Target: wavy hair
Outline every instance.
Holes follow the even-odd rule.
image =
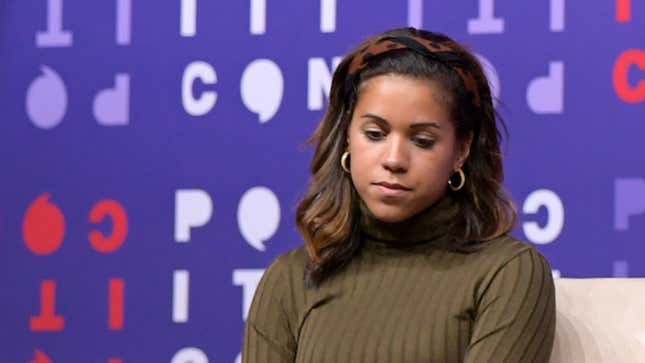
[[[452,192],[459,211],[457,223],[452,223],[451,235],[455,237],[455,249],[493,239],[509,232],[517,221],[516,207],[503,187],[503,170],[500,143],[502,138],[501,129],[508,138],[506,125],[493,106],[491,91],[480,62],[468,49],[443,34],[409,28],[401,28],[388,31],[365,40],[345,56],[333,74],[328,107],[322,120],[307,143],[316,145],[310,167],[312,176],[307,191],[297,207],[296,218],[297,226],[304,239],[308,259],[305,271],[306,286],[315,287],[346,265],[360,248],[361,240],[359,223],[360,211],[358,203],[360,197],[354,187],[350,176],[342,170],[339,161],[346,147],[345,142],[354,107],[359,96],[361,83],[375,76],[391,73],[438,82],[448,96],[447,100],[458,142],[465,140],[469,135],[473,135],[469,157],[461,168],[467,175],[465,186],[457,192]],[[358,75],[350,90],[346,83],[349,65],[357,54],[371,43],[390,36],[417,36],[428,40],[447,44],[457,52],[460,61],[475,78],[480,99],[480,107],[474,107],[462,80],[450,66],[406,49],[396,49],[375,57]]]

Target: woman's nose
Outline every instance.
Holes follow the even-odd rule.
[[[405,140],[401,137],[392,136],[385,145],[386,148],[383,157],[383,167],[389,171],[399,173],[407,171],[408,167],[409,157],[406,147]]]

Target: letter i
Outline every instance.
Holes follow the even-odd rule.
[[[188,322],[189,316],[189,295],[190,275],[188,270],[175,270],[173,274],[173,307],[172,320],[176,323],[184,323]]]
[[[123,279],[113,278],[109,282],[109,296],[108,300],[109,312],[108,325],[110,330],[119,330],[123,329],[124,321],[124,289],[125,283]]]
[[[616,21],[620,23],[626,23],[631,21],[631,0],[616,0]]]

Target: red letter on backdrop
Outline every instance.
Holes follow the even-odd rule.
[[[40,315],[38,316],[31,317],[30,322],[30,329],[33,331],[61,331],[64,327],[64,317],[55,315],[55,303],[56,299],[55,296],[56,282],[53,280],[43,280],[41,284],[41,308]]]
[[[631,0],[616,0],[616,21],[619,22],[627,22],[631,21]]]
[[[95,205],[91,210],[89,220],[93,223],[100,223],[106,216],[110,216],[113,223],[113,227],[111,235],[106,237],[100,231],[91,231],[89,234],[89,240],[96,251],[104,253],[111,253],[118,249],[125,240],[127,233],[127,216],[125,210],[117,201],[111,200],[102,200]]]
[[[637,49],[630,49],[622,53],[618,58],[614,66],[613,77],[613,82],[616,93],[623,101],[630,103],[636,103],[645,100],[645,79],[638,82],[635,88],[631,86],[628,81],[628,74],[629,68],[633,65],[635,65],[642,70],[645,71],[645,51]]]
[[[109,314],[108,325],[111,330],[122,330],[124,323],[124,287],[125,283],[123,279],[114,278],[109,280]]]

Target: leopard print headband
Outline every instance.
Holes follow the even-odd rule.
[[[472,74],[463,66],[463,60],[458,51],[445,42],[437,42],[411,35],[409,36],[390,36],[382,38],[370,44],[361,50],[352,60],[349,66],[345,86],[346,95],[352,90],[357,77],[360,71],[368,65],[371,60],[380,55],[396,49],[409,49],[418,53],[430,59],[440,62],[456,72],[461,79],[468,93],[468,96],[474,106],[480,107],[480,98],[475,79]]]

